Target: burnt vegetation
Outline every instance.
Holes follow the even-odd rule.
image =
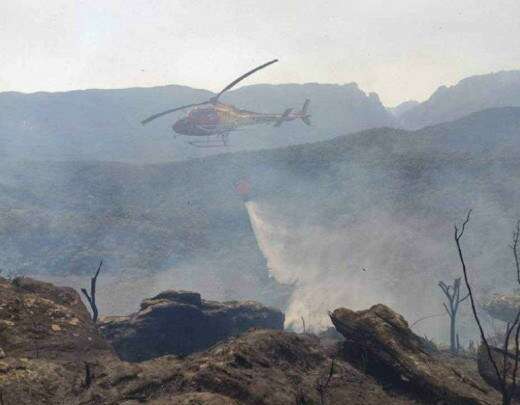
[[[496,348],[491,345],[489,340],[486,336],[480,317],[477,310],[477,304],[471,284],[469,280],[469,275],[461,244],[462,238],[470,221],[471,214],[472,210],[469,210],[461,226],[454,225],[454,237],[466,287],[468,291],[473,317],[478,327],[481,339],[481,343],[486,353],[491,364],[496,377],[496,384],[502,395],[502,405],[508,405],[512,404],[513,398],[518,395],[517,380],[518,376],[520,345],[520,308],[513,321],[506,324],[505,329],[502,348]],[[511,249],[512,249],[516,272],[515,277],[520,286],[520,268],[518,251],[518,247],[520,236],[520,219],[516,224],[512,239]],[[510,347],[511,342],[514,346],[511,354]]]
[[[450,349],[452,353],[458,353],[460,348],[460,341],[459,336],[457,333],[456,326],[457,314],[461,303],[469,297],[469,293],[461,298],[460,294],[461,282],[461,278],[456,278],[451,286],[441,281],[438,284],[441,289],[448,300],[448,304],[442,303],[450,319]]]
[[[97,279],[103,265],[103,260],[101,260],[97,269],[94,275],[91,279],[90,286],[90,293],[84,288],[81,289],[82,292],[89,304],[92,312],[92,321],[96,324],[99,316],[99,312],[96,301],[96,291]]]

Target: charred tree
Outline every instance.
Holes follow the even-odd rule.
[[[320,405],[326,405],[326,401],[327,391],[328,391],[331,380],[334,374],[334,359],[332,359],[330,368],[326,376],[324,376],[320,377],[317,384],[316,389],[318,392],[320,399]]]
[[[85,376],[83,385],[85,388],[89,388],[90,387],[92,383],[93,377],[90,365],[88,362],[84,362],[85,370]]]
[[[103,264],[103,260],[101,260],[96,272],[95,273],[94,277],[91,278],[90,289],[90,295],[85,288],[80,289],[84,295],[89,303],[92,313],[92,320],[95,324],[97,322],[99,313],[96,302],[96,290],[97,278],[99,274]]]
[[[461,240],[471,216],[471,211],[470,209],[460,229],[456,224],[454,227],[454,237],[460,262],[462,269],[465,284],[467,288],[474,319],[478,327],[482,342],[498,382],[498,387],[502,395],[502,405],[511,405],[514,396],[517,395],[517,380],[519,361],[520,347],[519,343],[520,333],[520,309],[517,313],[513,322],[507,324],[505,334],[503,346],[504,350],[497,350],[490,345],[483,328],[476,307],[476,303],[468,275],[468,270],[464,258],[461,245]],[[513,236],[513,244],[511,245],[515,262],[516,274],[517,281],[520,285],[520,267],[518,251],[520,235],[520,221],[518,221]],[[502,363],[500,368],[492,352],[502,353]],[[511,354],[509,350],[509,343],[514,331],[514,352]],[[512,361],[513,367],[510,369]],[[509,360],[512,356],[513,360]]]
[[[457,315],[459,308],[460,303],[461,303],[469,297],[469,294],[460,299],[461,277],[455,279],[452,285],[448,285],[441,281],[438,284],[441,289],[448,300],[448,304],[442,303],[450,319],[450,351],[453,353],[458,353],[459,346],[458,339],[458,335],[456,331],[456,325]]]

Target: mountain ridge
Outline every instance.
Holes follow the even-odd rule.
[[[208,100],[214,93],[185,86],[170,85],[159,87],[122,89],[118,90],[102,89],[79,90],[70,92],[0,93],[0,152],[6,160],[114,160],[145,163],[178,160],[194,157],[203,157],[222,151],[194,148],[182,139],[172,139],[171,125],[180,115],[173,115],[163,118],[143,127],[139,122],[146,116],[172,107]],[[258,149],[283,146],[315,139],[326,139],[337,134],[350,132],[374,126],[391,124],[394,120],[375,95],[367,95],[356,85],[287,84],[283,85],[261,85],[245,86],[225,94],[223,101],[261,112],[280,112],[289,107],[299,108],[306,98],[311,98],[311,111],[314,127],[308,127],[299,122],[289,123],[277,129],[265,126],[248,128],[231,135],[231,150]]]
[[[471,113],[494,107],[520,106],[520,70],[506,70],[497,72],[467,77],[462,79],[453,86],[439,86],[435,92],[425,101],[404,112],[399,116],[399,122],[404,128],[415,129],[456,119]]]

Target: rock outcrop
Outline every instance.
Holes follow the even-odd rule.
[[[0,346],[5,357],[15,357],[33,359],[58,359],[63,362],[69,360],[80,362],[101,356],[115,356],[111,346],[100,336],[91,320],[90,314],[83,304],[78,293],[70,288],[56,287],[51,284],[38,281],[28,278],[16,278],[11,282],[0,277]]]
[[[121,359],[128,361],[142,361],[169,354],[186,355],[198,351],[204,350],[229,337],[241,334],[252,328],[283,330],[284,316],[281,311],[266,307],[253,301],[239,302],[234,301],[222,303],[202,300],[199,293],[169,290],[161,293],[152,298],[144,300],[139,311],[126,317],[106,317],[100,323],[100,329],[105,338],[111,343]]]
[[[412,332],[404,318],[384,305],[376,305],[367,310],[355,312],[344,308],[337,309],[330,315],[333,323],[346,340],[344,344],[346,358],[351,361],[357,363],[373,375],[387,383],[401,388],[433,403],[460,404],[489,404],[496,403],[496,392],[464,375],[459,371],[436,358],[429,350],[424,340]]]
[[[70,288],[62,288],[28,278],[17,278],[11,281],[0,277],[0,403],[4,405],[20,404],[75,404],[76,391],[81,388],[85,368],[103,358],[105,362],[117,361],[117,357],[111,347],[99,334],[77,292]]]

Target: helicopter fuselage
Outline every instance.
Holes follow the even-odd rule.
[[[286,110],[286,112],[281,114],[270,114],[260,113],[239,109],[231,105],[220,103],[216,104],[192,109],[187,116],[178,120],[173,124],[172,128],[177,134],[191,136],[204,136],[224,134],[245,126],[260,124],[275,124],[294,120],[298,118],[304,118],[307,114],[302,111],[293,112],[292,110]]]
[[[230,83],[217,94],[206,101],[198,102],[166,110],[152,115],[140,122],[144,125],[164,115],[191,108],[190,112],[184,117],[178,120],[173,124],[172,128],[175,133],[188,136],[200,136],[207,137],[206,141],[195,140],[187,142],[192,145],[202,147],[209,147],[228,146],[227,142],[230,132],[249,125],[274,123],[275,128],[288,121],[292,121],[299,118],[307,125],[311,125],[310,117],[308,110],[310,100],[306,99],[300,111],[296,111],[292,108],[288,108],[282,114],[268,114],[239,109],[231,105],[219,102],[219,98],[226,92],[254,73],[278,61],[278,59],[274,59],[257,67],[242,75]]]

